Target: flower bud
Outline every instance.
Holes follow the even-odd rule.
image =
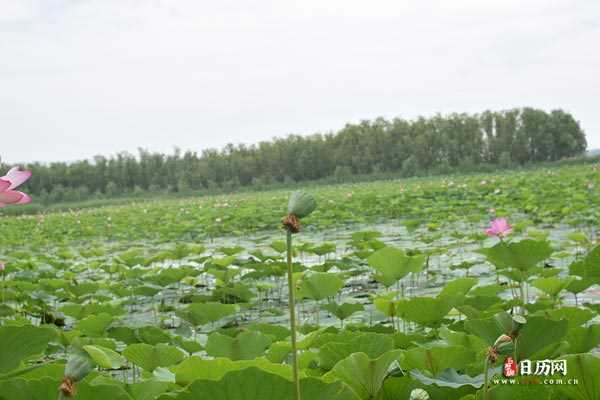
[[[494,346],[498,346],[499,344],[512,341],[512,338],[509,336],[505,334],[501,334],[497,339],[494,344]]]

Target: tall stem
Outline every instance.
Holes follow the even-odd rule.
[[[301,400],[300,385],[298,366],[297,355],[296,332],[295,301],[293,280],[292,259],[292,232],[288,227],[287,232],[287,253],[288,297],[288,304],[290,316],[291,339],[292,345],[292,360],[293,376],[295,387],[295,400]]]
[[[489,399],[489,395],[488,391],[489,387],[488,377],[489,369],[489,358],[487,355],[485,359],[484,374],[484,400],[488,400]]]

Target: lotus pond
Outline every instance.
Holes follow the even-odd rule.
[[[499,174],[391,181],[302,189],[316,198],[317,209],[300,221],[301,227],[289,247],[282,224],[290,192],[277,191],[164,201],[27,216],[0,216],[0,262],[5,262],[0,289],[0,400],[110,399],[115,400],[285,400],[299,397],[307,400],[508,399],[600,399],[600,317],[600,249],[597,232],[600,213],[600,172],[595,164]],[[512,383],[503,382],[503,363],[508,356],[515,361],[565,360],[567,371],[515,376]],[[511,225],[486,235],[491,222],[505,220]],[[294,304],[295,343],[290,328],[290,304]]]

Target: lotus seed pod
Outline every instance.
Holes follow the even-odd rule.
[[[65,376],[71,377],[74,381],[78,381],[84,378],[90,372],[94,369],[95,364],[93,360],[85,353],[76,351],[70,354],[67,364],[65,368]]]
[[[288,207],[288,214],[294,215],[300,219],[305,217],[312,213],[316,209],[317,204],[313,196],[308,194],[304,192],[297,191],[293,192],[289,200]]]
[[[80,351],[74,350],[70,355],[66,366],[64,376],[59,388],[61,398],[73,398],[77,395],[76,383],[88,375],[94,368],[95,364],[91,358],[87,354]]]
[[[515,348],[514,343],[511,339],[511,341],[507,341],[501,342],[496,345],[495,346],[496,353],[499,355],[506,355],[513,354]]]
[[[512,318],[512,329],[513,333],[518,333],[521,328],[525,325],[527,321],[526,318],[520,315],[514,315]]]

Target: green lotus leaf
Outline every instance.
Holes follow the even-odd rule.
[[[56,400],[58,396],[58,388],[60,384],[60,379],[55,379],[47,377],[43,377],[39,379],[27,379],[19,378],[2,381],[0,379],[0,400]]]
[[[570,274],[579,276],[585,280],[589,280],[595,283],[600,283],[600,246],[597,246],[591,250],[582,261],[578,261],[571,264],[569,268]]]
[[[445,340],[448,344],[453,345],[463,346],[468,349],[477,354],[486,349],[488,346],[484,340],[477,336],[468,334],[465,332],[457,332],[449,330],[447,327],[441,327],[438,333],[440,337]]]
[[[104,400],[108,399],[115,400],[138,400],[137,398],[133,398],[127,391],[124,386],[119,382],[112,379],[112,382],[105,382],[94,384],[94,381],[90,382],[80,382],[77,386],[77,394],[76,399],[95,400]]]
[[[347,303],[339,304],[335,302],[331,302],[321,307],[334,315],[342,321],[346,319],[356,312],[363,311],[365,307],[361,304],[355,303]]]
[[[155,371],[154,370],[159,367],[166,367],[174,365],[180,362],[185,356],[185,355],[182,351],[175,347],[164,344],[158,344],[154,346],[142,343],[128,345],[122,353],[126,359],[149,372]]]
[[[270,373],[277,375],[287,380],[292,381],[292,370],[290,366],[285,364],[273,363],[263,358],[259,358],[252,360],[247,360],[233,361],[227,358],[203,359],[197,356],[188,357],[176,367],[175,374],[177,385],[186,386],[197,380],[209,380],[220,381],[228,372],[241,370],[252,367],[258,368]]]
[[[293,382],[255,367],[251,367],[227,373],[220,381],[208,380],[196,380],[187,387],[185,391],[176,396],[176,400],[193,400],[200,399],[223,400],[293,400],[294,396]],[[347,386],[340,382],[326,383],[316,378],[306,378],[301,380],[301,391],[303,398],[309,399],[332,400],[358,400]]]
[[[558,342],[564,338],[567,332],[568,326],[568,320],[563,320],[555,321],[541,317],[533,316],[527,317],[527,322],[520,331],[518,338],[518,359],[531,358],[536,352],[554,343]]]
[[[165,287],[176,283],[180,281],[188,275],[188,271],[183,268],[168,268],[161,270],[158,274],[154,274],[148,277],[147,279],[156,284],[160,286]]]
[[[451,302],[444,298],[418,297],[414,297],[409,299],[401,299],[396,303],[397,315],[406,320],[415,322],[421,325],[428,326],[435,326],[439,325],[450,310],[452,306]]]
[[[152,297],[159,293],[161,289],[162,288],[158,287],[147,285],[143,285],[134,288],[133,293],[137,296],[148,297]]]
[[[377,271],[375,278],[388,287],[395,283],[411,272],[420,272],[425,262],[426,257],[422,254],[413,256],[409,256],[403,251],[394,247],[388,246],[374,252],[367,260],[370,266]]]
[[[344,285],[344,281],[334,274],[330,273],[312,273],[307,275],[303,275],[299,282],[298,295],[298,299],[307,298],[319,301],[329,297],[335,296]]]
[[[482,387],[484,383],[484,373],[475,377],[471,377],[467,375],[460,375],[455,369],[449,368],[434,377],[430,377],[417,370],[410,371],[410,376],[415,379],[426,385],[435,385],[445,387],[457,388],[466,385],[476,388]]]
[[[558,375],[556,378],[561,379],[577,379],[577,384],[570,384],[557,385],[556,389],[561,392],[571,400],[595,400],[600,398],[600,381],[598,378],[598,372],[600,369],[600,357],[590,353],[585,354],[574,354],[560,357],[567,361],[567,376]]]
[[[82,347],[90,356],[94,361],[97,364],[101,367],[108,369],[116,369],[121,367],[125,362],[125,358],[116,352],[110,349],[101,346],[93,345],[87,345]]]
[[[552,389],[549,385],[533,384],[499,384],[491,388],[489,392],[489,400],[519,400],[542,399],[548,399],[552,398]],[[485,400],[482,389],[477,394],[476,400]]]
[[[377,400],[418,400],[416,399],[439,400],[457,399],[464,400],[474,400],[464,396],[468,396],[476,390],[470,385],[460,386],[456,388],[448,387],[440,387],[436,385],[426,385],[415,379],[408,376],[403,377],[391,377],[386,380]],[[423,395],[425,392],[427,396]]]
[[[490,346],[494,344],[500,335],[510,335],[513,327],[512,317],[506,312],[502,311],[489,318],[468,320],[463,324],[466,331],[475,335],[485,340]]]
[[[543,316],[547,316],[554,320],[564,319],[568,321],[570,327],[577,327],[582,325],[594,318],[595,314],[594,312],[588,309],[576,307],[564,306],[563,307],[546,310],[539,312],[539,314],[543,314]]]
[[[155,400],[159,396],[169,390],[170,386],[168,383],[151,380],[147,380],[145,381],[126,385],[126,390],[134,400]]]
[[[539,263],[547,258],[552,254],[553,250],[547,241],[537,241],[528,239],[517,242],[510,242],[502,241],[490,248],[482,249],[480,252],[486,256],[488,260],[498,268],[502,269],[507,268],[514,268],[523,272],[533,268]]]
[[[215,332],[209,335],[206,346],[206,350],[208,354],[214,357],[226,357],[232,360],[246,360],[253,359],[263,354],[269,347],[273,341],[272,337],[268,336],[256,331],[247,331],[239,334],[234,338]]]
[[[257,331],[267,335],[273,336],[274,340],[281,341],[289,337],[291,333],[289,329],[283,326],[279,325],[263,323],[255,323],[247,326],[246,329],[250,331]]]
[[[589,351],[600,345],[600,324],[595,324],[588,327],[584,327],[578,326],[570,328],[566,335],[565,339],[569,344],[569,351],[573,353],[584,353]]]
[[[476,354],[466,347],[458,345],[442,346],[421,346],[408,349],[402,354],[401,365],[403,369],[410,370],[415,370],[426,371],[433,376],[440,374],[445,370],[451,368],[459,370],[464,370],[468,364],[472,363],[475,359]]]
[[[550,277],[548,278],[541,278],[537,279],[532,282],[532,286],[533,286],[547,294],[552,297],[556,297],[561,291],[566,289],[571,283],[574,279],[573,277],[563,278]]]
[[[477,285],[478,279],[474,278],[463,277],[447,282],[438,296],[441,297],[450,297],[463,296],[467,294],[473,286]]]
[[[194,326],[200,326],[208,323],[215,322],[227,316],[234,314],[238,311],[238,306],[213,302],[209,302],[205,303],[197,303],[191,304],[184,309],[177,311],[177,315],[190,323]]]
[[[76,329],[80,331],[87,336],[96,337],[105,335],[108,328],[114,320],[112,316],[106,313],[102,313],[97,315],[91,315],[79,321],[76,326]]]
[[[340,380],[348,385],[360,399],[370,399],[375,398],[381,389],[385,379],[389,374],[391,369],[400,356],[402,350],[393,350],[382,355],[375,359],[371,359],[364,353],[355,353],[337,363],[332,370],[323,376],[324,381],[331,381]]]
[[[281,363],[285,361],[289,356],[291,352],[291,343],[286,341],[278,341],[271,344],[265,355],[268,360],[274,363]]]
[[[96,315],[104,313],[114,316],[124,315],[127,312],[123,306],[109,303],[98,303],[94,302],[83,305],[74,303],[66,304],[59,308],[59,311],[67,315],[79,320],[92,315]]]
[[[383,334],[370,333],[350,335],[346,340],[339,338],[329,341],[319,349],[318,355],[320,368],[327,370],[332,369],[338,362],[354,353],[360,352],[366,354],[369,358],[374,359],[394,349],[394,342],[391,337]]]
[[[157,327],[153,326],[146,326],[135,329],[136,335],[140,342],[148,344],[153,345],[160,343],[171,343],[172,338],[169,333]]]
[[[44,328],[29,326],[24,326],[20,327],[14,326],[0,326],[0,341],[1,345],[0,358],[0,373],[4,373],[10,371],[19,367],[20,363],[30,357],[42,354],[50,342],[57,336],[51,328]]]

